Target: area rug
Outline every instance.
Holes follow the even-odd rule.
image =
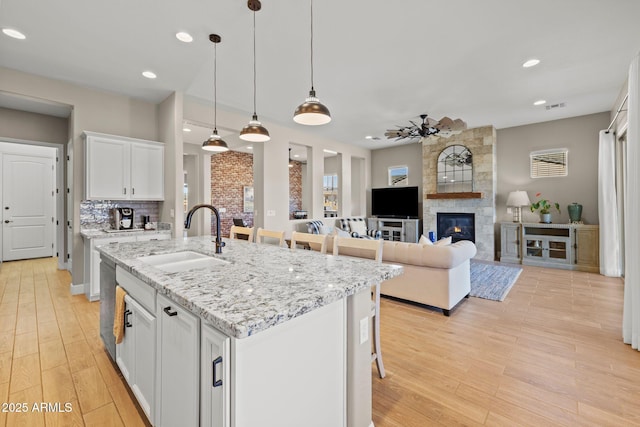
[[[522,271],[522,268],[480,262],[471,260],[470,265],[471,269],[471,289],[470,296],[498,301],[503,301],[514,284]]]

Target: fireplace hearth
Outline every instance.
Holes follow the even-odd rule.
[[[453,243],[461,240],[468,240],[475,243],[475,213],[445,213],[437,212],[437,233],[438,239],[440,239],[451,236]]]

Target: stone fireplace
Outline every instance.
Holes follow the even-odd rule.
[[[428,138],[422,146],[423,163],[423,234],[428,235],[429,231],[438,232],[438,213],[445,214],[465,213],[474,215],[475,241],[477,248],[476,259],[493,261],[495,251],[494,244],[495,198],[497,175],[495,164],[496,160],[496,130],[491,126],[469,129],[459,134],[446,138]],[[456,144],[465,145],[473,155],[473,192],[449,194],[445,193],[437,193],[437,158],[444,148]]]

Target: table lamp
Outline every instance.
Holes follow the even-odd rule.
[[[513,222],[521,222],[521,207],[530,205],[530,201],[526,192],[527,191],[514,191],[509,193],[506,204],[509,207],[513,207]]]

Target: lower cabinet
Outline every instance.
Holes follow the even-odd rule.
[[[231,379],[230,372],[230,338],[207,325],[203,324],[201,328],[201,358],[200,377],[201,381],[200,410],[200,420],[201,426],[222,427],[230,427],[230,383]]]
[[[116,362],[135,396],[150,422],[154,423],[155,375],[156,375],[155,362],[156,317],[139,304],[132,298],[128,294],[125,298],[125,333],[122,342],[116,345]]]
[[[86,298],[90,301],[96,301],[100,299],[100,264],[101,260],[100,253],[96,248],[103,245],[110,244],[115,244],[138,241],[167,240],[171,238],[171,234],[157,233],[152,234],[143,234],[127,236],[120,236],[114,237],[85,239],[84,252],[84,289]]]
[[[200,330],[199,318],[165,297],[157,294],[156,316],[158,321],[158,329],[156,346],[157,350],[158,395],[156,413],[156,426],[197,426],[199,422],[199,410]]]

